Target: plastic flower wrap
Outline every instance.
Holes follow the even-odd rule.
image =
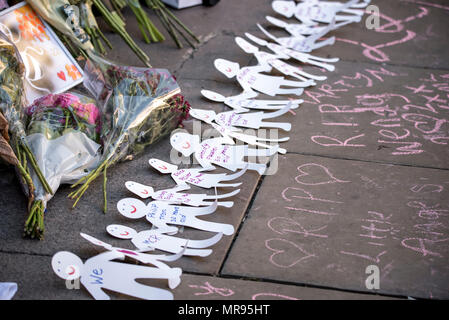
[[[28,124],[26,130],[26,140],[42,172],[51,189],[55,192],[61,184],[74,182],[87,174],[98,165],[100,157],[98,152],[100,148],[100,140],[101,120],[100,113],[93,100],[77,94],[64,93],[55,95],[51,94],[38,99],[30,106],[25,109],[25,113],[28,119]],[[53,197],[41,185],[36,185],[35,200],[25,224],[25,232],[31,236],[42,237],[44,229],[43,216],[47,202]],[[37,178],[32,172],[31,176],[34,182]]]
[[[3,134],[4,141],[10,144],[13,148],[17,160],[7,161],[16,167],[21,178],[20,181],[24,187],[23,189],[29,200],[28,207],[31,213],[40,202],[35,202],[35,187],[39,187],[49,194],[53,192],[44,177],[33,153],[26,139],[25,126],[25,115],[23,111],[23,107],[26,103],[26,98],[24,92],[24,66],[17,48],[7,38],[4,34],[0,32],[0,110],[8,124],[8,130],[11,135],[11,142]],[[3,150],[7,150],[7,146],[3,144]],[[40,213],[43,220],[43,207]],[[38,178],[32,180],[31,175]],[[11,155],[10,149],[7,154]]]
[[[90,183],[100,175],[104,174],[104,188],[105,204],[104,211],[107,211],[106,192],[106,171],[108,167],[115,163],[126,159],[130,160],[147,146],[167,135],[174,129],[179,126],[188,115],[190,106],[180,93],[180,89],[174,77],[166,69],[153,69],[118,66],[102,58],[96,57],[86,63],[84,85],[97,99],[104,118],[102,133],[102,138],[104,142],[101,165],[71,187],[80,186],[77,190],[71,193],[70,197],[76,200],[74,206],[88,188]]]

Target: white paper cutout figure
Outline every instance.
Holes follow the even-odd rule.
[[[278,128],[287,131],[291,130],[291,123],[273,122],[267,122],[262,120],[269,119],[278,117],[288,112],[292,107],[288,104],[282,108],[273,112],[267,113],[262,111],[245,113],[243,112],[229,111],[216,114],[213,110],[195,109],[191,108],[189,113],[192,117],[210,124],[214,122],[225,128],[245,127],[246,128],[258,129],[262,127],[267,128]]]
[[[279,100],[265,100],[251,99],[258,96],[258,93],[253,91],[245,92],[235,96],[225,97],[219,93],[208,90],[201,90],[201,94],[208,99],[217,102],[222,102],[233,109],[238,112],[245,112],[250,110],[248,109],[271,110],[278,110],[283,108],[287,103],[291,102],[291,109],[297,109],[302,102],[303,104],[303,99]]]
[[[192,256],[198,256],[205,257],[210,255],[214,251],[211,249],[205,249],[217,243],[221,240],[223,233],[218,233],[214,236],[210,238],[202,240],[197,240],[185,239],[164,234],[160,232],[160,230],[155,229],[138,232],[131,228],[121,225],[114,224],[112,225],[108,225],[106,229],[111,236],[122,239],[128,239],[142,252],[150,251],[156,249],[173,253],[183,252],[183,255]]]
[[[238,82],[245,91],[255,90],[268,95],[273,96],[278,94],[282,95],[289,94],[300,96],[303,92],[303,88],[309,86],[311,82],[307,81],[295,81],[287,80],[283,77],[265,75],[261,72],[271,72],[272,68],[268,65],[259,65],[240,68],[240,64],[223,59],[216,59],[214,62],[215,67],[226,76],[230,78],[236,77]],[[290,87],[288,88],[280,88],[282,87]]]
[[[197,216],[210,214],[216,211],[218,205],[215,203],[210,206],[198,208],[174,205],[160,201],[152,201],[147,205],[141,200],[133,198],[127,198],[120,200],[117,204],[117,208],[120,214],[128,218],[137,219],[144,217],[154,226],[158,228],[162,232],[167,233],[172,232],[178,228],[166,224],[180,225],[211,232],[222,233],[226,235],[230,235],[234,233],[234,228],[231,224],[216,223],[198,219]]]
[[[259,64],[268,64],[272,67],[285,75],[293,77],[303,81],[313,80],[320,81],[326,80],[328,78],[325,76],[321,76],[313,75],[293,66],[286,63],[279,59],[290,59],[290,56],[283,54],[271,54],[267,52],[261,51],[255,46],[252,45],[241,37],[236,37],[235,40],[239,47],[247,53],[254,55],[258,61]],[[313,82],[313,86],[317,83]]]
[[[258,146],[266,148],[271,148],[272,146],[260,142],[260,141],[271,142],[284,142],[289,140],[289,137],[282,138],[276,139],[261,138],[256,136],[244,134],[237,131],[232,130],[213,123],[212,125],[222,136],[239,140],[246,143],[250,145]],[[287,150],[283,148],[278,148],[278,153],[282,154],[286,154]]]
[[[56,253],[52,259],[52,267],[55,273],[61,278],[67,280],[74,280],[80,278],[81,283],[96,300],[108,300],[111,298],[101,289],[105,289],[143,299],[152,300],[173,300],[173,294],[167,290],[149,286],[136,282],[136,279],[161,279],[180,278],[182,271],[180,268],[163,269],[136,265],[113,261],[114,260],[124,260],[126,256],[122,253],[114,250],[105,252],[88,259],[83,263],[81,259],[71,252],[63,251]]]
[[[80,233],[81,236],[88,241],[93,244],[104,248],[109,251],[117,251],[132,259],[136,260],[145,264],[151,264],[156,267],[162,269],[167,270],[171,269],[168,265],[161,261],[172,262],[177,260],[182,256],[184,251],[183,248],[175,254],[169,256],[165,255],[161,255],[147,254],[136,251],[123,248],[119,248],[111,246],[111,245],[91,236],[84,233]],[[176,288],[180,284],[181,280],[179,276],[174,278],[168,278],[169,287],[172,289]]]
[[[329,71],[334,71],[336,67],[328,63],[330,63],[339,61],[339,58],[324,58],[293,50],[285,47],[278,44],[268,42],[253,35],[245,32],[246,37],[247,37],[254,42],[261,46],[265,46],[275,53],[280,55],[283,54],[301,62],[306,63],[320,67],[325,69]]]
[[[201,142],[199,135],[192,135],[188,133],[180,132],[176,132],[171,136],[170,141],[173,148],[187,157],[194,153],[195,158],[202,167],[209,168],[214,164],[225,168],[232,171],[246,167],[250,170],[255,170],[262,174],[266,171],[266,164],[244,162],[244,156],[271,156],[278,151],[279,146],[275,146],[269,149],[260,150],[256,149],[251,149],[246,145],[229,145],[234,144],[233,140],[226,137],[222,137],[207,139]]]
[[[288,48],[301,52],[307,53],[325,46],[329,45],[333,45],[335,42],[335,36],[330,37],[327,39],[321,41],[317,41],[325,35],[334,28],[334,23],[332,20],[332,23],[323,29],[321,32],[313,34],[309,36],[294,36],[278,38],[270,33],[259,24],[256,24],[259,28],[267,37],[281,45]]]
[[[199,168],[190,168],[180,169],[176,166],[168,163],[161,160],[153,158],[149,160],[149,164],[154,168],[164,174],[170,173],[176,184],[185,186],[190,184],[207,189],[215,187],[237,187],[241,185],[241,183],[221,183],[224,181],[231,181],[241,177],[245,173],[247,169],[246,167],[234,174],[230,175],[225,173],[219,174],[213,174],[203,173],[208,170],[201,167]]]
[[[272,24],[279,27],[284,29],[294,37],[298,37],[310,35],[318,33],[323,32],[326,26],[319,26],[315,24],[298,23],[290,24],[271,16],[266,16],[266,19]],[[351,23],[356,21],[349,20],[344,22],[335,23],[333,30],[335,30],[343,26]]]
[[[151,198],[158,201],[163,201],[175,204],[182,204],[197,207],[210,205],[214,202],[206,201],[204,200],[217,200],[231,197],[239,193],[240,189],[224,194],[217,195],[197,194],[184,193],[176,192],[191,188],[187,185],[179,185],[174,188],[156,191],[151,186],[147,186],[133,181],[127,181],[125,184],[126,188],[130,191],[143,199]],[[233,201],[228,201],[222,202],[218,201],[217,204],[228,208],[233,206]]]
[[[272,7],[274,11],[290,19],[294,15],[296,19],[306,24],[313,24],[317,22],[324,23],[329,23],[334,19],[337,21],[352,21],[359,22],[364,13],[364,10],[350,9],[351,8],[364,8],[370,1],[365,0],[359,3],[359,0],[351,0],[344,3],[327,1],[311,0],[306,0],[297,4],[293,1],[277,1],[272,2]],[[339,13],[344,13],[344,15],[338,14]]]

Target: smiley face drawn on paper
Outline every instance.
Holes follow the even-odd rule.
[[[291,18],[294,14],[296,6],[296,3],[293,1],[275,1],[273,2],[272,3],[272,7],[274,11],[286,17],[287,18]]]
[[[209,124],[213,124],[212,123],[216,117],[216,113],[212,110],[208,110],[198,109],[191,108],[189,113],[190,113],[191,116],[197,119],[205,122]]]
[[[115,224],[111,224],[106,227],[107,232],[112,236],[121,239],[130,239],[134,238],[137,234],[137,231],[129,227],[121,225]]]
[[[238,63],[233,62],[223,59],[217,59],[214,61],[214,65],[217,69],[219,71],[225,75],[226,77],[231,78],[235,77],[238,73],[240,69],[240,67]]]
[[[258,47],[254,46],[242,38],[240,37],[236,37],[235,40],[238,46],[247,53],[249,54],[253,54],[258,52],[259,51]]]
[[[224,102],[226,98],[222,95],[218,93],[208,90],[201,90],[201,94],[208,99],[217,102]]]
[[[144,199],[146,199],[150,197],[154,194],[154,189],[151,187],[132,181],[127,181],[125,184],[126,188],[133,193]]]
[[[126,199],[121,199],[117,204],[117,208],[119,212],[119,213],[128,218],[134,219],[138,219],[143,217],[146,216],[147,210],[146,206],[144,202],[138,199],[132,198],[124,198]]]
[[[195,148],[199,145],[200,141],[200,137],[197,135],[192,135],[187,133],[181,132],[177,132],[172,135],[170,139],[170,142],[173,148],[180,152],[186,157],[190,156],[194,151],[195,153]]]
[[[178,168],[177,166],[158,159],[153,158],[149,160],[149,164],[154,168],[160,172],[166,174],[176,172],[176,171]]]
[[[84,264],[80,258],[74,254],[66,251],[62,251],[57,253],[53,256],[51,264],[54,271],[59,277],[65,280],[72,280],[77,279],[81,276],[81,272]]]

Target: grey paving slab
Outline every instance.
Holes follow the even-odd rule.
[[[322,289],[281,284],[260,281],[248,280],[232,279],[217,277],[190,275],[184,274],[180,285],[173,291],[175,299],[190,300],[223,300],[227,299],[236,300],[342,300],[388,299],[392,299],[391,297],[369,294],[363,294],[346,292],[334,290]]]
[[[448,223],[449,197],[449,171],[428,169],[288,154],[280,158],[277,176],[265,178],[223,269],[223,274],[270,279],[348,289],[379,292],[407,296],[427,298],[449,298],[449,269],[447,262],[449,251]],[[366,280],[378,272],[379,278],[379,290],[366,285]],[[366,273],[367,267],[372,265],[378,270]]]
[[[333,290],[309,288],[273,283],[231,279],[207,276],[183,274],[181,278],[181,283],[176,289],[172,290],[175,300],[273,300],[277,299],[296,300],[346,299],[391,299],[385,296],[351,293]],[[88,300],[92,298],[84,287],[68,289],[65,281],[57,277],[51,269],[51,257],[21,254],[0,253],[0,282],[17,282],[18,290],[13,299],[20,300]],[[168,290],[166,282],[157,280],[139,280],[145,284]],[[109,291],[107,292],[113,300],[133,299],[132,297]],[[22,268],[16,268],[19,264]]]
[[[143,40],[137,23],[131,10],[126,7],[123,13],[127,22],[127,28],[128,32],[136,42],[149,56],[154,67],[165,68],[174,71],[181,67],[185,60],[190,59],[195,52],[213,39],[217,38],[221,38],[222,35],[239,33],[250,30],[255,31],[257,28],[256,23],[261,20],[267,13],[271,11],[270,1],[247,0],[244,2],[237,0],[226,0],[226,2],[222,2],[213,7],[196,6],[185,10],[173,10],[177,17],[185,23],[200,39],[202,43],[196,45],[197,49],[193,50],[187,43],[182,40],[184,48],[180,51],[174,42],[161,24],[157,16],[150,10],[146,9],[151,20],[166,37],[166,42],[146,44]],[[123,45],[121,39],[118,35],[111,33],[105,33],[114,45],[114,49],[108,52],[108,58],[130,65],[143,65],[140,61],[128,47]],[[217,49],[225,50],[226,46],[218,46]],[[252,9],[248,13],[248,8]]]
[[[332,46],[323,48],[315,53],[329,54],[333,55],[337,53],[344,60],[359,61],[447,69],[449,64],[446,58],[449,52],[447,45],[447,36],[445,31],[448,27],[449,8],[446,1],[402,1],[374,0],[370,3],[379,7],[380,13],[380,29],[366,29],[366,21],[369,15],[365,15],[361,23],[348,25],[335,31],[332,35],[336,36],[337,42]]]
[[[448,71],[376,65],[364,63],[356,63],[340,61],[336,65],[336,71],[332,73],[324,73],[329,77],[326,81],[306,90],[301,97],[305,100],[301,107],[295,111],[296,115],[289,113],[270,121],[292,122],[292,130],[288,133],[279,132],[283,136],[290,136],[291,140],[283,144],[288,151],[337,157],[442,168],[448,168],[449,110],[449,100],[447,96],[449,88],[449,75]],[[315,74],[319,74],[315,68]]]

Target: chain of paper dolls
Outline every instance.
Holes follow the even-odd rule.
[[[260,93],[271,96],[286,95],[300,96],[305,89],[327,78],[303,71],[284,61],[294,61],[332,71],[339,58],[325,58],[309,54],[314,50],[335,43],[335,37],[319,40],[330,32],[347,24],[360,21],[370,0],[351,0],[344,3],[313,0],[303,0],[297,3],[293,1],[273,1],[272,6],[275,12],[287,18],[296,17],[296,23],[287,23],[271,16],[265,17],[271,24],[285,30],[290,36],[277,38],[258,24],[259,28],[270,41],[264,40],[245,32],[245,38],[235,37],[236,44],[246,53],[255,56],[258,65],[242,67],[237,63],[223,59],[216,59],[213,66],[228,78],[235,78],[243,90],[239,95],[227,97],[209,90],[202,90],[201,94],[209,100],[223,103],[233,110],[216,114],[213,110],[190,109],[191,116],[213,126],[222,136],[201,141],[200,136],[182,132],[175,132],[170,139],[172,147],[186,157],[193,155],[200,166],[195,168],[182,168],[158,159],[149,159],[149,165],[162,174],[169,174],[176,184],[175,188],[155,191],[153,187],[132,181],[126,182],[126,188],[139,198],[124,198],[117,203],[118,213],[129,219],[145,219],[151,224],[151,228],[139,232],[129,227],[115,224],[107,226],[106,230],[113,237],[131,241],[136,249],[117,248],[85,234],[80,235],[94,245],[102,248],[105,252],[83,261],[73,253],[62,251],[53,256],[52,265],[54,272],[60,277],[67,280],[79,279],[81,283],[95,299],[110,299],[103,289],[105,289],[143,299],[173,299],[173,294],[168,290],[137,283],[135,279],[167,279],[169,288],[174,289],[181,281],[182,269],[168,266],[167,262],[172,262],[184,255],[206,257],[212,253],[211,247],[223,237],[232,235],[235,231],[233,225],[206,221],[200,216],[213,214],[219,206],[230,208],[235,203],[228,199],[239,193],[240,188],[218,195],[215,189],[215,195],[186,193],[191,185],[206,189],[216,188],[236,188],[242,184],[236,181],[248,170],[254,170],[263,175],[267,168],[266,164],[244,161],[245,157],[269,157],[277,153],[285,154],[287,150],[271,143],[282,143],[290,138],[268,139],[242,133],[242,128],[276,128],[288,132],[292,128],[290,123],[268,121],[299,107],[303,99],[269,100],[256,99]],[[211,238],[201,240],[187,239],[174,236],[183,226],[215,233]],[[213,173],[217,166],[230,170],[233,174]],[[139,265],[120,262],[127,258],[141,263]],[[155,248],[170,254],[150,254]],[[283,76],[269,75],[274,69]],[[246,144],[236,144],[237,140]],[[143,199],[151,199],[147,204]]]

